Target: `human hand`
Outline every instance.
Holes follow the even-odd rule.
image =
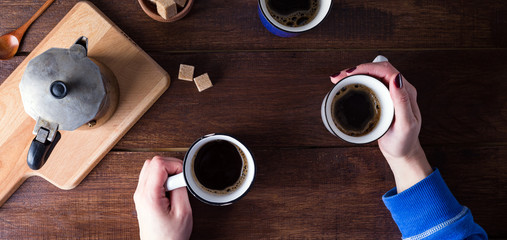
[[[332,82],[336,83],[348,76],[358,74],[363,74],[375,77],[388,86],[395,110],[395,116],[392,124],[390,128],[383,137],[379,139],[378,143],[380,149],[390,166],[394,174],[398,192],[402,192],[426,177],[432,172],[431,167],[428,162],[420,144],[418,137],[421,127],[421,114],[416,100],[417,94],[415,87],[404,78],[397,69],[392,66],[389,62],[368,63],[362,64],[352,68],[344,70],[330,77]]]
[[[182,188],[176,189],[170,192],[170,197],[167,199],[164,185],[169,175],[173,175],[182,172],[182,161],[178,159],[156,156],[150,160],[146,160],[140,173],[138,185],[134,195],[134,199],[140,231],[140,238],[148,240],[157,239],[189,239],[192,229],[192,212],[186,188]]]

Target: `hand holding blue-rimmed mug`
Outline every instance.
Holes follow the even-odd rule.
[[[315,27],[325,19],[331,8],[332,0],[258,0],[258,14],[263,25],[272,33],[281,37],[294,37]]]

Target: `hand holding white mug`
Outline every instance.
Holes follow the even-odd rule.
[[[429,175],[433,171],[427,160],[418,138],[421,127],[421,114],[416,99],[417,95],[415,87],[406,80],[396,68],[394,68],[386,59],[381,62],[366,63],[344,70],[330,77],[333,83],[337,83],[344,78],[351,75],[362,74],[369,75],[378,79],[388,86],[395,110],[395,115],[394,120],[390,128],[384,136],[378,140],[379,147],[390,166],[395,178],[398,193],[404,191]]]
[[[182,161],[175,158],[167,158],[156,156],[150,160],[146,160],[141,171],[137,188],[134,194],[134,199],[139,225],[141,239],[189,239],[191,234],[193,221],[192,216],[192,212],[188,197],[187,190],[184,188],[177,189],[170,192],[170,197],[166,198],[166,193],[164,185],[169,175],[173,175],[182,172]]]
[[[246,195],[253,183],[255,176],[255,162],[253,157],[248,148],[236,139],[231,136],[223,134],[209,134],[200,138],[193,143],[187,152],[184,159],[181,173],[168,178],[165,185],[167,191],[173,191],[185,187],[198,199],[207,204],[218,206],[225,206],[231,204]],[[199,153],[203,153],[201,157]]]

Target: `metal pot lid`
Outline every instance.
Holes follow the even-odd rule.
[[[58,129],[70,131],[74,130],[93,119],[99,111],[102,103],[106,96],[106,92],[101,73],[99,67],[87,57],[87,50],[85,46],[76,43],[70,49],[52,48],[31,60],[26,68],[19,86],[23,104],[26,113],[36,120],[40,117],[45,120],[59,125]]]

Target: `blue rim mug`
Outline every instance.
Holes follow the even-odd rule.
[[[314,28],[322,22],[326,18],[330,11],[332,4],[332,0],[319,0],[319,6],[316,14],[314,18],[304,25],[295,27],[286,26],[276,20],[272,17],[267,8],[267,0],[258,0],[258,14],[262,23],[266,29],[275,35],[282,37],[292,37],[300,35],[302,33]]]

